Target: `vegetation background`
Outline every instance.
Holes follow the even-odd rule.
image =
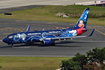
[[[85,9],[86,8],[90,8],[88,23],[88,24],[99,25],[105,26],[104,21],[105,23],[105,7],[92,6],[88,6],[74,5],[60,6],[62,5],[49,5],[51,6],[46,6],[34,8],[23,10],[19,11],[11,12],[12,14],[11,16],[3,15],[5,14],[0,14],[0,18],[5,18],[14,19],[29,20],[42,21],[46,21],[59,22],[74,23],[76,23],[78,21],[79,17],[78,15],[81,15],[82,13]],[[55,16],[58,12],[59,14],[59,12],[68,14],[77,15],[77,17],[74,17],[72,16],[68,18],[59,17]]]
[[[80,16],[81,13],[82,15],[83,9],[84,11],[86,7],[90,8],[88,23],[88,24],[97,25],[105,26],[105,8],[103,7],[91,6],[87,6],[73,5],[61,6],[59,5],[53,6],[49,5],[51,6],[46,6],[35,8],[28,9],[19,11],[11,12],[13,14],[8,16],[9,15],[0,14],[0,18],[17,19],[23,20],[27,20],[44,21],[61,22],[72,23],[76,23],[78,20]],[[0,57],[0,66],[2,66],[2,69],[1,70],[11,69],[15,70],[32,69],[36,69],[41,70],[39,69],[44,69],[48,70],[55,69],[59,68],[59,64],[61,63],[61,59],[62,60],[66,59],[64,60],[66,61],[62,61],[62,63],[63,64],[63,62],[66,62],[68,58],[72,59],[69,57]],[[59,12],[69,14],[76,15],[80,15],[78,16],[74,16],[76,17],[72,16],[67,18],[54,16]],[[76,65],[77,69],[81,69],[81,63],[78,63],[78,61],[76,61]],[[72,61],[73,60],[69,60],[67,61],[74,62],[74,64],[75,64],[74,60]],[[85,59],[85,55],[83,55],[84,60]],[[94,56],[97,55],[96,53]],[[105,56],[104,53],[103,56]],[[80,66],[77,65],[80,64]],[[85,65],[84,62],[83,64]],[[65,65],[61,65],[63,66]]]

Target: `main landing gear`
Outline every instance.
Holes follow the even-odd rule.
[[[13,48],[13,44],[9,44],[12,48]]]

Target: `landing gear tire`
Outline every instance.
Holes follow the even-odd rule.
[[[55,41],[52,41],[54,42],[50,45],[55,46]]]
[[[13,44],[12,47],[13,49]]]
[[[12,43],[11,45],[12,49],[14,46]]]
[[[45,45],[43,40],[41,43],[41,46],[44,46]]]
[[[13,44],[7,44],[10,45],[13,49]]]
[[[53,46],[55,46],[55,43],[50,44]]]

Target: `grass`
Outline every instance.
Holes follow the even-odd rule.
[[[47,6],[35,8],[33,8],[25,10],[17,11],[11,13],[14,15],[9,16],[3,15],[5,14],[0,14],[0,18],[16,19],[25,20],[29,20],[44,21],[60,22],[72,23],[76,23],[79,18],[68,18],[56,17],[55,15],[60,12],[62,12],[72,14],[82,14],[83,10],[88,7],[90,8],[90,16],[96,14],[105,14],[104,11],[105,13],[105,8],[102,7],[90,6],[69,5],[67,6]],[[60,65],[61,60],[68,59],[71,57],[0,57],[0,66],[2,66],[2,69],[0,70],[8,70],[6,69],[13,70],[27,70],[25,69],[30,70],[54,70],[58,68],[59,68],[59,63]],[[105,17],[101,18],[89,18],[88,20],[88,24],[99,25],[105,26]]]
[[[62,60],[66,59],[64,60],[71,58],[69,57],[0,57],[0,66],[2,66],[1,70],[54,70],[60,67],[59,64],[60,66],[61,60]]]
[[[91,6],[87,6],[73,5],[63,6],[59,6],[55,5],[57,6],[53,5],[55,6],[49,5],[51,6],[46,6],[34,8],[24,10],[12,12],[13,15],[11,16],[7,16],[3,14],[0,14],[0,18],[16,19],[27,20],[31,20],[42,21],[46,21],[59,22],[74,23],[76,23],[77,22],[79,18],[68,18],[56,17],[55,15],[60,12],[62,12],[70,14],[82,14],[82,12],[83,12],[85,8],[89,7],[90,9],[89,17],[90,16],[91,17],[95,15],[105,14],[105,8],[101,7]],[[88,23],[88,24],[99,25],[105,26],[105,22],[104,24],[105,20],[105,17],[101,17],[103,18],[89,18]]]

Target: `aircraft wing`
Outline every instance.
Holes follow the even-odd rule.
[[[80,38],[89,37],[93,35],[95,29],[94,28],[90,35],[86,36],[81,36],[69,37],[62,37],[50,38],[53,40],[65,39],[69,39],[76,38]]]

